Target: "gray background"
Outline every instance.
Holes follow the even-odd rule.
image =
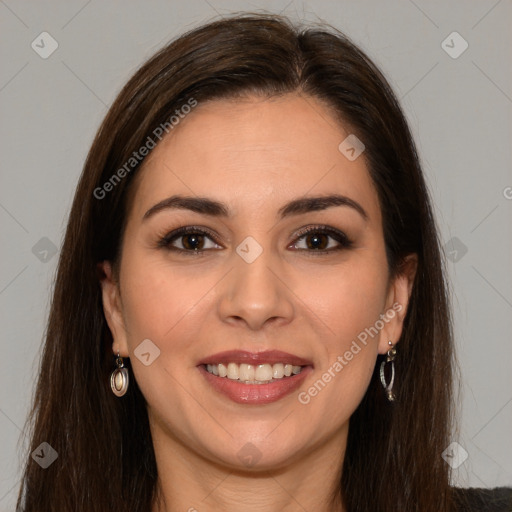
[[[326,20],[349,35],[383,70],[401,100],[412,129],[433,196],[443,243],[446,247],[454,300],[455,333],[461,370],[460,431],[452,436],[470,456],[462,463],[464,452],[458,447],[450,460],[460,463],[454,471],[455,484],[487,487],[512,483],[512,392],[510,367],[512,351],[511,215],[512,203],[511,140],[512,79],[510,50],[511,46],[512,0],[488,1],[314,1],[205,1],[54,1],[48,2],[0,0],[1,74],[0,78],[1,134],[0,230],[2,235],[0,275],[0,295],[2,331],[0,386],[0,428],[2,452],[0,467],[0,510],[13,510],[20,472],[19,449],[27,442],[22,430],[32,394],[58,252],[78,176],[95,132],[116,94],[138,65],[175,36],[207,20],[236,11],[265,9],[301,20]],[[43,30],[51,34],[60,46],[45,60],[30,47]],[[450,57],[441,44],[455,30],[469,43],[469,48],[457,58]],[[461,49],[461,41],[447,39],[452,52]]]

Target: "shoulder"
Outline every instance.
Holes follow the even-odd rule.
[[[512,487],[497,487],[492,489],[480,488],[459,488],[455,487],[452,489],[455,500],[456,506],[455,512],[508,512],[512,511]]]

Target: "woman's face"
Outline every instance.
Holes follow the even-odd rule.
[[[327,442],[344,443],[349,420],[368,387],[377,356],[398,340],[410,290],[410,278],[389,279],[378,197],[367,170],[364,151],[357,159],[341,143],[350,135],[316,99],[293,94],[276,99],[221,100],[200,104],[151,152],[138,176],[124,236],[118,286],[113,282],[109,264],[104,265],[107,277],[102,282],[105,313],[114,338],[113,351],[131,359],[134,376],[145,398],[154,440],[178,450],[233,467],[274,468],[310,454]],[[339,199],[320,202],[307,199],[337,195]],[[196,199],[190,208],[175,198]],[[192,227],[188,233],[173,234],[178,228]],[[292,376],[281,376],[285,372],[291,363]],[[270,379],[270,384],[244,383]]]

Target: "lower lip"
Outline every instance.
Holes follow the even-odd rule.
[[[245,404],[267,404],[277,401],[295,391],[302,383],[312,369],[311,365],[303,367],[300,373],[292,376],[283,378],[267,384],[244,384],[236,380],[230,379],[226,377],[218,377],[208,372],[204,366],[200,365],[198,369],[215,390],[223,394],[236,403]]]

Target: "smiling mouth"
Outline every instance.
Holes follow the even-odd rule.
[[[202,365],[208,373],[220,378],[236,381],[245,384],[267,384],[289,378],[300,373],[304,367],[287,363],[263,364],[251,365],[253,364],[239,364],[232,362],[225,364],[221,363],[217,364],[206,364]]]

